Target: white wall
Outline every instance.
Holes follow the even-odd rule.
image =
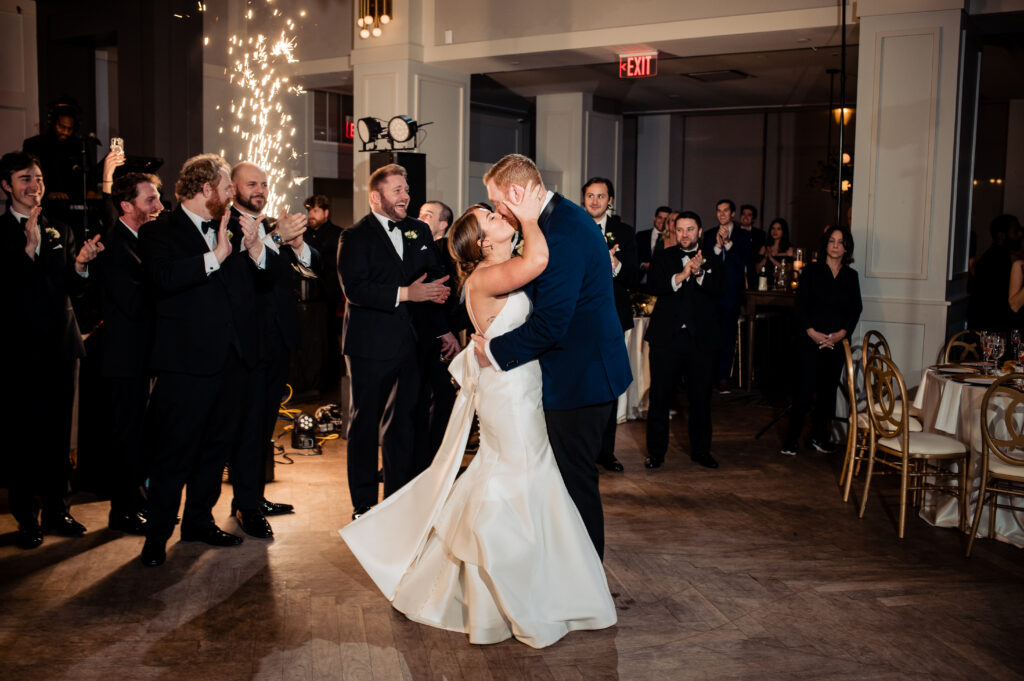
[[[39,133],[38,124],[39,120],[36,47],[36,5],[34,0],[0,0],[0,83],[4,84],[0,92],[0,153],[22,148],[23,140]]]
[[[1024,100],[1013,100],[1009,104],[1008,127],[1006,145],[1007,150],[1006,169],[1004,180],[1004,199],[1003,212],[1013,214],[1024,220]]]

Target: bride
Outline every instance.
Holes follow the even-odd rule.
[[[450,372],[462,386],[441,446],[431,466],[411,482],[339,532],[361,564],[394,607],[414,621],[467,634],[471,643],[492,644],[513,636],[536,649],[551,645],[573,629],[603,629],[616,623],[616,614],[604,571],[581,518],[562,481],[547,436],[543,412],[541,370],[536,359],[507,372],[478,368],[471,344],[451,362]],[[510,206],[521,225],[524,239],[522,257],[512,258],[513,224],[481,204],[470,208],[452,226],[448,248],[458,264],[469,313],[479,333],[490,339],[522,324],[530,314],[531,302],[521,288],[540,274],[547,265],[548,247],[537,221],[545,193],[541,187],[529,184],[521,207]],[[480,449],[463,474],[456,479],[475,411],[480,425]]]

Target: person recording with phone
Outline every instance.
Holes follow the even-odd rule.
[[[674,233],[676,244],[654,255],[649,271],[648,286],[657,299],[645,337],[650,347],[650,398],[646,429],[648,456],[644,465],[652,470],[663,465],[669,442],[669,415],[681,377],[684,375],[689,406],[688,427],[691,460],[706,468],[717,468],[718,464],[710,452],[712,433],[710,406],[714,364],[720,338],[715,302],[723,293],[724,270],[721,258],[712,251],[704,252],[700,249],[702,229],[701,216],[691,211],[682,211],[669,227]]]

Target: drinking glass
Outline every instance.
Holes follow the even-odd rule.
[[[992,343],[991,341],[992,335],[989,331],[979,331],[979,337],[983,358],[986,362],[991,361]]]
[[[993,358],[992,359],[993,364],[992,371],[993,375],[998,375],[998,362],[1005,350],[1005,338],[1000,334],[997,333],[992,336],[991,341]]]

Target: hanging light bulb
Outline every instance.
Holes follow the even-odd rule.
[[[380,27],[379,26],[375,26],[372,30],[372,36],[375,37],[380,37],[382,33],[382,31]]]
[[[359,34],[361,38],[365,39],[370,37],[370,31],[364,27],[360,30]]]

